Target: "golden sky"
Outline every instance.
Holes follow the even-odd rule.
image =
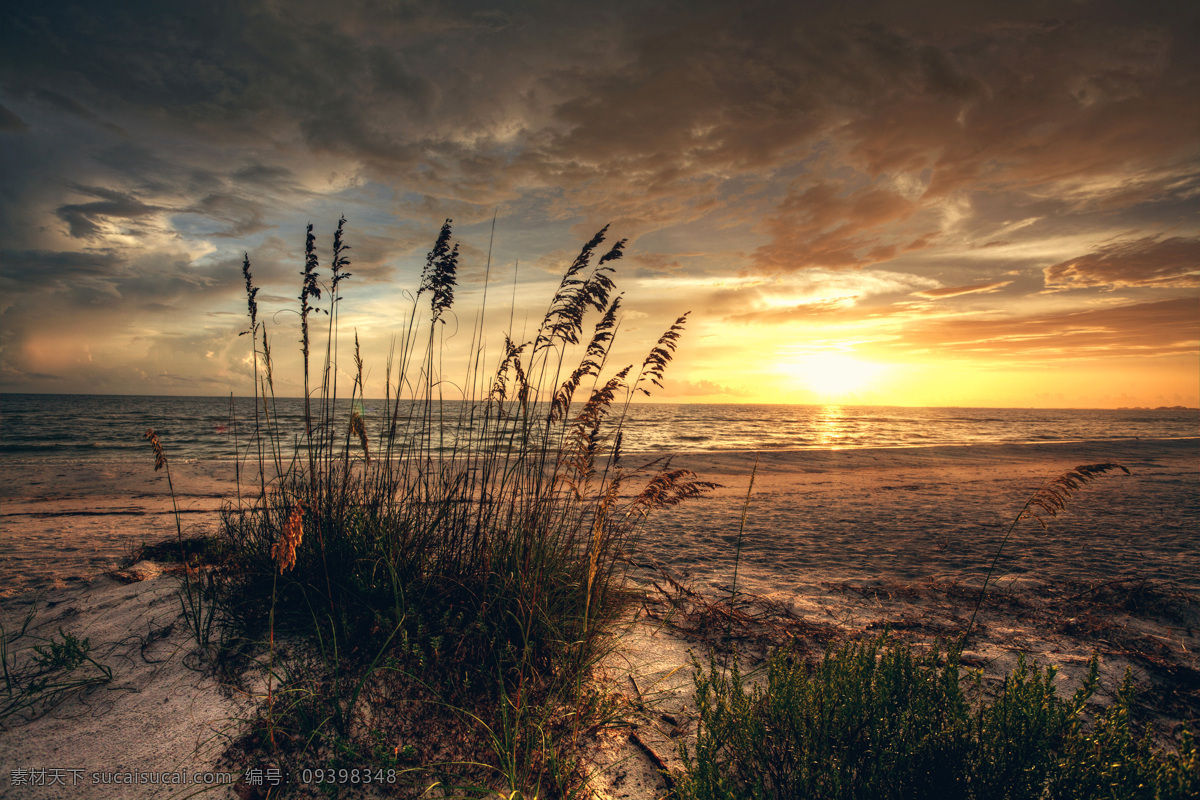
[[[532,336],[561,273],[587,239],[609,222],[609,241],[629,240],[615,273],[625,312],[613,361],[636,362],[681,312],[693,312],[664,386],[652,399],[665,401],[1075,407],[1200,405],[1200,8],[1193,2],[607,2],[197,2],[6,6],[0,23],[0,391],[218,395],[252,389],[242,259],[248,253],[278,362],[277,392],[300,395],[297,308],[306,223],[315,224],[323,275],[338,215],[346,215],[352,277],[341,286],[343,342],[359,333],[374,395],[383,394],[384,365],[442,221],[452,217],[462,263],[449,344],[468,349],[491,249],[486,328],[488,358],[498,358],[503,334]]]

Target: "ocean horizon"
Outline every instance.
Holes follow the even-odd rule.
[[[1200,436],[1200,410],[1179,407],[1100,409],[941,407],[860,405],[708,404],[642,402],[630,404],[625,412],[623,450],[628,453],[690,453],[949,446],[1194,438]],[[11,463],[122,461],[143,458],[148,447],[143,438],[146,428],[154,428],[173,459],[228,460],[246,458],[255,421],[255,400],[245,397],[50,394],[0,394],[0,458]],[[276,430],[284,446],[300,443],[305,403],[302,398],[276,398],[269,403]],[[377,441],[391,412],[384,399],[365,399],[353,406],[365,420],[369,439]],[[469,425],[472,407],[461,401],[445,401],[441,407],[448,438],[457,427]],[[351,402],[339,399],[335,410],[343,425],[350,418]],[[412,401],[401,402],[400,420],[405,420]]]

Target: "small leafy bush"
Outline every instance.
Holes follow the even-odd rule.
[[[12,718],[29,720],[43,714],[71,695],[112,681],[111,669],[94,658],[89,641],[59,627],[57,640],[53,635],[43,643],[23,646],[22,639],[33,641],[38,639],[27,633],[33,614],[32,610],[18,630],[8,631],[0,626],[0,668],[3,674],[3,684],[0,688],[0,724]]]
[[[1177,752],[1155,752],[1148,735],[1136,736],[1128,716],[1134,690],[1129,675],[1112,705],[1088,724],[1086,706],[1097,685],[1098,661],[1093,657],[1086,680],[1069,701],[1056,696],[1053,667],[1042,669],[1021,659],[994,696],[986,696],[980,672],[963,677],[953,653],[916,655],[905,645],[888,646],[886,636],[830,650],[814,668],[784,649],[768,660],[765,685],[749,685],[735,660],[726,673],[713,658],[707,670],[697,665],[696,683],[699,724],[694,750],[681,748],[687,774],[675,789],[677,799],[758,798],[926,798],[941,800],[999,798],[1191,798],[1200,790],[1200,756],[1190,732],[1184,731]]]

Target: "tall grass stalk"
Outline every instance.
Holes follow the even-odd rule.
[[[969,621],[958,641],[958,648],[960,652],[973,630],[976,618],[985,596],[987,588],[1006,545],[1019,522],[1027,517],[1032,518],[1046,531],[1046,518],[1055,516],[1066,508],[1075,491],[1105,473],[1118,469],[1129,475],[1130,471],[1122,465],[1114,462],[1096,464],[1078,466],[1046,482],[1030,496],[1010,524],[995,553],[990,564]]]
[[[205,577],[199,568],[194,568],[190,563],[183,540],[181,518],[168,460],[163,446],[155,430],[151,428],[146,431],[143,438],[150,442],[155,458],[155,471],[164,470],[167,478],[169,493],[171,499],[183,574],[183,580],[180,595],[183,617],[197,644],[205,653],[209,654],[211,633],[214,626],[217,610],[215,603],[206,601]],[[207,578],[209,591],[214,589],[214,579],[210,571]]]
[[[757,453],[752,470],[740,519],[738,533],[736,539],[735,558],[730,597],[731,608],[736,600],[738,574],[744,537],[744,530],[759,461]]]

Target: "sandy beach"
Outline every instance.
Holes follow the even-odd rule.
[[[596,788],[604,797],[660,797],[665,788],[656,765],[678,768],[676,739],[686,735],[691,655],[711,644],[728,647],[720,604],[730,597],[736,560],[738,596],[728,630],[747,656],[796,636],[816,653],[829,641],[891,628],[898,637],[923,645],[960,634],[999,542],[1024,501],[1047,480],[1078,464],[1119,461],[1133,474],[1107,474],[1079,491],[1067,511],[1045,529],[1023,521],[1006,547],[965,660],[994,676],[1010,669],[1019,652],[1061,667],[1060,680],[1073,687],[1093,650],[1101,654],[1102,688],[1111,693],[1128,667],[1144,691],[1146,714],[1163,738],[1196,719],[1200,703],[1200,533],[1200,439],[1023,445],[772,452],[760,454],[738,560],[737,536],[755,453],[684,455],[674,461],[724,488],[651,519],[635,555],[633,580],[648,591],[606,668],[607,677],[636,704],[657,697],[634,732],[603,736],[590,746]],[[0,733],[0,795],[16,797],[185,796],[180,787],[140,787],[132,793],[113,786],[18,788],[12,770],[75,769],[90,776],[123,771],[219,771],[225,732],[249,699],[222,689],[189,659],[188,638],[177,623],[176,578],[144,565],[115,579],[107,576],[135,546],[175,536],[165,477],[144,465],[110,463],[94,467],[0,465],[2,623],[12,631],[39,597],[31,634],[48,638],[60,627],[90,641],[99,660],[114,667],[114,681],[62,702],[33,721],[9,720]],[[237,499],[228,461],[172,465],[185,536],[216,531],[221,503]],[[209,796],[238,796],[230,788]],[[672,588],[672,579],[696,595]]]

